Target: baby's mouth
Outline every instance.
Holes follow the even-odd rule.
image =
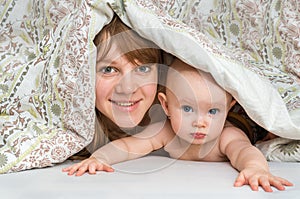
[[[198,132],[194,132],[196,133],[191,133],[191,136],[195,139],[204,139],[206,136],[206,134]]]

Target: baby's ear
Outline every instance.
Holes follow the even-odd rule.
[[[229,109],[231,109],[236,103],[236,101],[233,97],[231,103],[230,101]]]
[[[169,116],[168,105],[167,98],[165,94],[166,93],[159,92],[158,94],[158,98],[163,109],[166,115]]]

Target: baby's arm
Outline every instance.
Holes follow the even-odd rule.
[[[221,152],[225,154],[229,159],[233,167],[240,171],[240,172],[234,184],[237,187],[242,186],[248,184],[253,191],[257,191],[259,185],[267,192],[272,192],[271,186],[275,187],[279,190],[283,190],[286,188],[283,186],[292,186],[292,183],[282,178],[272,175],[269,170],[268,164],[265,158],[261,152],[257,148],[252,145],[246,135],[239,129],[235,127],[225,127],[221,135],[220,142],[220,148]]]
[[[109,172],[114,171],[110,165],[128,160],[135,159],[143,156],[147,154],[164,146],[168,139],[170,139],[172,134],[170,132],[170,126],[167,121],[165,125],[163,122],[149,125],[145,130],[140,133],[133,136],[120,139],[114,141],[107,144],[96,151],[91,155],[91,157],[79,163],[73,165],[62,170],[65,172],[68,172],[68,175],[72,175],[76,173],[76,176],[80,176],[87,171],[91,174],[95,174],[97,170],[98,171],[105,171]]]

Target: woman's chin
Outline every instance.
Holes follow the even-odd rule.
[[[115,121],[116,124],[121,128],[128,128],[128,129],[136,127],[138,124],[139,123],[134,121],[130,121],[126,120],[128,121],[123,120],[121,121]]]

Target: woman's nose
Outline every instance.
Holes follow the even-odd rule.
[[[124,94],[130,94],[135,92],[138,87],[137,83],[134,79],[131,73],[127,73],[129,74],[124,75],[116,86],[116,89],[115,89],[117,93]]]

